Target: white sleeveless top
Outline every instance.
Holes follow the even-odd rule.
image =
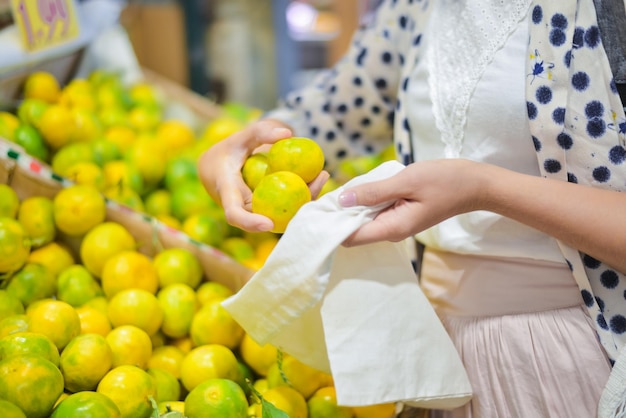
[[[465,126],[463,141],[453,149],[442,139],[441,120],[447,116],[442,115],[437,119],[433,110],[433,99],[440,104],[454,99],[442,96],[447,92],[431,94],[428,80],[431,84],[453,70],[453,66],[442,66],[442,59],[434,64],[433,53],[426,53],[413,72],[408,94],[407,111],[412,137],[415,161],[454,157],[489,163],[531,175],[540,175],[536,154],[533,147],[527,119],[525,96],[525,63],[528,40],[527,6],[518,16],[511,12],[508,33],[494,34],[502,38],[503,46],[492,47],[495,51],[477,51],[476,58],[485,58],[485,53],[489,61],[479,77],[474,80],[465,74],[464,82],[475,83],[475,89],[471,92],[463,115]],[[476,211],[451,218],[417,235],[421,243],[436,249],[460,253],[512,257],[521,257],[566,263],[554,239],[539,231],[493,213],[484,211]],[[440,31],[443,20],[438,22],[436,9],[423,39],[430,49],[437,40],[433,40],[433,27]],[[480,5],[481,1],[468,1],[463,14],[473,8],[472,12],[484,17],[485,11]],[[472,48],[461,40],[450,40],[459,48]],[[430,79],[433,68],[443,68]],[[445,10],[447,20],[455,10]],[[503,22],[497,22],[494,27],[504,27]],[[448,1],[439,1],[439,7],[443,7]],[[464,28],[457,28],[455,33],[463,33]],[[441,55],[442,51],[438,49],[437,54]]]

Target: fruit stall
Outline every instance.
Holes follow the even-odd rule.
[[[360,407],[337,406],[332,375],[312,368],[270,345],[258,345],[219,303],[237,292],[263,264],[280,238],[280,231],[252,234],[230,226],[218,204],[208,195],[198,177],[197,164],[202,152],[261,116],[259,110],[241,103],[215,103],[139,65],[121,29],[113,23],[119,10],[57,0],[54,5],[69,7],[70,14],[55,16],[69,25],[66,33],[53,32],[48,45],[38,37],[21,44],[29,34],[24,32],[42,25],[42,17],[29,8],[38,2],[22,2],[22,20],[0,30],[0,310],[0,416],[36,418],[95,417],[152,418],[173,417],[391,418],[399,407],[393,403]],[[377,161],[359,161],[345,168],[346,178],[360,173],[385,158],[382,154]],[[81,22],[81,32],[72,33]]]

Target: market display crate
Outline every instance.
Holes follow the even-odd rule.
[[[160,249],[177,247],[187,249],[194,253],[200,261],[207,279],[221,283],[236,291],[248,281],[253,272],[216,248],[194,241],[182,232],[166,225],[146,214],[135,211],[107,198],[107,220],[119,223],[131,232],[140,246],[137,250],[149,256],[154,256]],[[31,196],[43,196],[53,198],[61,189],[73,183],[54,173],[50,166],[28,155],[17,145],[4,139],[0,139],[0,183],[9,184],[16,192],[21,200]],[[65,243],[77,253],[80,238],[71,237],[60,234],[59,240]]]

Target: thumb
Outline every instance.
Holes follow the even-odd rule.
[[[351,207],[359,205],[364,206],[374,206],[386,202],[392,201],[397,198],[395,190],[391,186],[389,178],[384,180],[376,181],[348,188],[341,192],[338,198],[339,204],[343,207]]]

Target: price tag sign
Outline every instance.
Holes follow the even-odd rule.
[[[41,50],[71,40],[79,35],[79,24],[73,0],[11,0],[14,19],[19,30],[25,48],[30,51]]]

